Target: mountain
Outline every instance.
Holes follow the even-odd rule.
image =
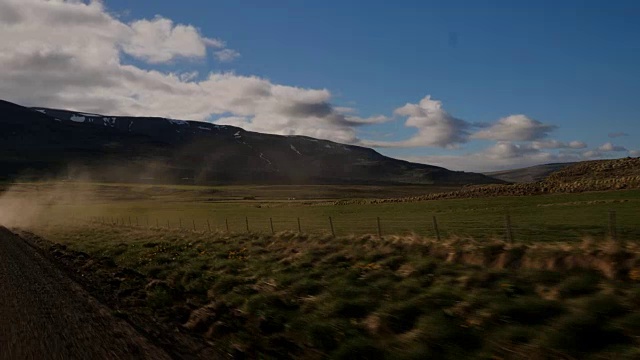
[[[508,182],[515,183],[529,183],[543,180],[551,174],[568,166],[575,164],[573,163],[549,163],[551,164],[546,164],[523,168],[484,173],[485,175]]]
[[[371,149],[301,136],[284,136],[258,133],[231,126],[224,126],[201,122],[148,117],[108,116],[45,108],[27,108],[0,99],[0,178],[58,176],[62,174],[71,178],[89,177],[93,180],[162,183],[235,184],[437,184],[454,185],[500,183],[501,181],[481,174],[450,171],[440,167],[407,162],[386,157]]]

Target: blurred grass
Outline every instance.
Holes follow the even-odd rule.
[[[586,358],[624,358],[638,347],[638,308],[640,296],[637,279],[610,279],[589,268],[501,268],[449,262],[434,254],[447,254],[463,248],[477,257],[488,256],[497,247],[504,250],[504,243],[450,241],[438,243],[415,237],[387,237],[381,240],[374,236],[333,237],[282,232],[274,236],[262,234],[234,234],[103,226],[98,224],[84,223],[77,226],[43,228],[37,232],[47,238],[96,257],[114,259],[117,264],[138,271],[164,286],[146,289],[146,306],[161,316],[185,314],[179,321],[228,352],[238,344],[247,358],[370,358],[393,359]],[[593,252],[581,243],[548,245],[552,251],[546,251],[537,244],[530,247],[529,260],[541,255],[548,259],[555,251],[570,254]],[[636,244],[628,249],[637,255],[638,248]]]

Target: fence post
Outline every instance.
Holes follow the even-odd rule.
[[[179,227],[181,230],[183,226],[182,222],[182,220],[180,217],[179,220]]]
[[[300,233],[302,233],[301,228],[301,224],[299,216],[297,219],[298,231]]]
[[[510,215],[506,214],[508,215],[505,215],[505,220],[506,234],[507,240],[509,243],[513,243],[513,234],[512,230],[511,221]]]
[[[271,217],[269,218],[270,220],[270,226],[272,234],[273,236],[275,233],[273,223],[273,221]]]
[[[434,215],[432,218],[433,225],[434,231],[435,232],[437,241],[440,241],[441,239],[439,230],[436,216]]]
[[[377,223],[378,237],[381,238],[382,238],[382,234],[380,218],[381,217],[377,217]]]
[[[208,231],[211,232],[211,227],[209,219],[207,219],[207,221]]]
[[[128,217],[129,223],[130,228],[132,225],[131,216]]]
[[[333,224],[333,223],[331,215],[329,218],[329,222],[332,236],[335,237],[335,232]]]
[[[229,229],[228,218],[225,218],[226,232],[229,233]]]
[[[617,241],[617,234],[616,215],[616,211],[613,210],[608,212],[608,217],[609,235],[611,240],[613,241]]]
[[[192,219],[193,225],[193,229],[195,233],[196,230],[196,226],[195,221],[196,220]]]
[[[250,231],[248,218],[247,216],[245,217],[246,229],[247,233],[251,232]]]

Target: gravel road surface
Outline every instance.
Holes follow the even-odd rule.
[[[171,359],[168,355],[134,330],[127,322],[113,316],[109,309],[98,302],[37,251],[22,239],[5,228],[0,227],[0,359]]]

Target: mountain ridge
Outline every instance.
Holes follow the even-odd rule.
[[[151,182],[209,184],[433,184],[459,185],[501,183],[502,181],[477,173],[451,171],[437,166],[413,163],[384,156],[372,149],[302,136],[286,136],[251,132],[237,127],[156,117],[113,116],[40,107],[28,108],[5,101],[0,101],[0,149],[4,155],[1,160],[4,178],[14,178],[20,175],[34,177],[51,176],[62,173],[71,179],[90,174],[92,179],[106,181]]]

